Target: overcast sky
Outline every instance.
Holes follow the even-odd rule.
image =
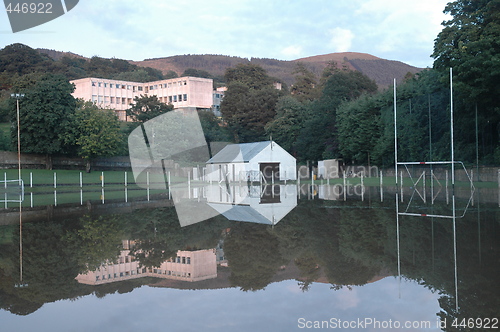
[[[0,48],[19,42],[35,48],[45,48],[72,52],[88,57],[95,56],[139,60],[185,54],[218,54],[245,57],[273,58],[283,60],[291,60],[303,57],[344,51],[368,53],[382,58],[401,61],[419,67],[431,67],[433,60],[430,56],[435,38],[442,28],[441,22],[447,18],[442,12],[448,0],[291,0],[286,1],[258,0],[179,0],[173,1],[143,0],[139,1],[127,0],[80,0],[77,6],[65,15],[47,23],[22,32],[12,33],[6,12],[2,7],[0,11]]]

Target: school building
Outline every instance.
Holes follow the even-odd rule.
[[[134,102],[134,98],[143,95],[151,96],[155,95],[161,102],[173,105],[175,109],[194,110],[211,110],[217,115],[224,92],[220,90],[216,91],[213,88],[213,79],[193,77],[183,77],[156,81],[144,83],[97,78],[90,77],[69,81],[75,85],[75,90],[72,95],[76,98],[80,98],[87,101],[91,101],[100,107],[115,110],[120,120],[127,121],[126,111]]]

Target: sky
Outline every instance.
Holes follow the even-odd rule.
[[[187,54],[217,54],[244,57],[272,58],[282,60],[292,60],[304,57],[339,52],[357,52],[368,53],[384,59],[401,61],[417,67],[432,67],[433,60],[430,56],[433,50],[434,40],[442,29],[441,23],[448,18],[442,11],[449,0],[276,0],[213,0],[209,1],[195,0],[160,1],[154,0],[80,0],[76,7],[62,16],[44,24],[21,32],[13,33],[5,9],[0,7],[0,48],[15,43],[22,43],[34,48],[44,48],[71,52],[87,57],[97,56],[140,61],[145,59]]]
[[[329,329],[347,331],[396,331],[396,329],[382,329],[375,326],[376,320],[380,326],[385,326],[391,321],[395,324],[417,324],[423,328],[406,329],[406,331],[421,331],[438,332],[442,323],[437,321],[437,313],[441,310],[438,300],[440,295],[413,281],[400,281],[392,276],[363,286],[355,286],[350,290],[346,288],[336,291],[332,290],[330,284],[313,283],[308,293],[301,291],[296,280],[288,280],[268,285],[265,290],[253,292],[244,292],[235,287],[213,290],[184,290],[150,287],[142,287],[125,294],[110,294],[101,299],[92,295],[81,297],[76,300],[63,300],[45,304],[35,312],[26,316],[15,315],[5,311],[0,311],[0,318],[5,329],[15,331],[92,331],[96,330],[111,331],[256,331],[300,331],[309,330],[314,321],[327,321],[331,324]],[[340,329],[346,321],[352,328]],[[368,323],[358,327],[358,321]]]

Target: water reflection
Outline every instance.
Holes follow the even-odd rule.
[[[188,226],[219,215],[224,215],[228,220],[250,222],[275,225],[291,211],[297,204],[297,185],[270,184],[258,185],[239,185],[234,183],[225,185],[219,184],[213,184],[195,187],[190,185],[181,184],[172,186],[172,192],[173,200],[181,226]]]
[[[381,199],[378,187],[366,188],[362,191],[339,191],[319,185],[313,188],[293,185],[221,187],[217,185],[191,188],[191,192],[184,192],[181,199],[214,211],[214,216],[204,221],[181,226],[172,202],[167,200],[132,206],[122,203],[102,208],[101,204],[77,210],[65,215],[56,213],[64,207],[40,210],[44,214],[37,219],[34,212],[28,210],[21,239],[17,233],[17,224],[5,222],[0,226],[0,305],[2,309],[20,315],[26,315],[36,311],[46,303],[94,294],[100,298],[113,293],[126,293],[144,285],[183,289],[211,289],[234,288],[246,291],[268,290],[273,283],[293,280],[305,294],[315,294],[314,290],[324,284],[329,285],[328,291],[337,294],[354,294],[358,285],[384,285],[379,281],[400,277],[402,281],[414,282],[424,286],[418,294],[439,294],[440,318],[449,320],[465,317],[495,317],[500,307],[500,298],[496,284],[499,271],[498,258],[500,253],[497,199],[486,192],[475,192],[475,205],[470,204],[463,217],[453,220],[437,217],[453,210],[442,193],[432,200],[413,200],[411,213],[423,211],[418,218],[397,213],[405,211],[412,192],[405,192],[406,202],[395,206],[394,202],[400,202],[399,189],[386,187],[385,199]],[[415,301],[403,290],[393,289],[380,301]],[[469,201],[467,195],[458,191],[458,195],[449,197],[461,216]],[[24,266],[23,283],[27,287],[19,287],[19,244],[23,247]],[[268,292],[270,300],[287,299],[289,294]],[[311,303],[311,311],[319,309]],[[484,194],[486,202],[479,204]],[[412,302],[415,308],[421,304]]]

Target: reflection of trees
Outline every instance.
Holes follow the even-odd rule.
[[[244,290],[258,290],[267,287],[281,266],[293,261],[298,269],[301,288],[305,291],[320,277],[325,276],[335,289],[365,284],[381,273],[396,275],[397,262],[395,210],[372,203],[371,209],[361,203],[336,203],[341,208],[331,208],[316,200],[302,202],[275,227],[257,224],[228,222],[223,216],[185,227],[180,228],[174,208],[139,210],[128,214],[100,217],[83,217],[76,223],[72,220],[25,223],[23,230],[24,266],[23,282],[29,285],[21,289],[13,286],[19,282],[19,240],[14,236],[7,242],[0,244],[0,308],[19,314],[28,314],[36,310],[44,303],[94,293],[98,296],[116,292],[128,292],[138,286],[152,281],[139,279],[93,287],[76,283],[74,279],[83,268],[116,258],[116,248],[123,238],[136,240],[133,252],[144,266],[156,266],[180,250],[196,250],[216,247],[223,229],[232,228],[224,243],[224,250],[231,272],[230,281]],[[500,272],[498,261],[500,254],[498,212],[483,213],[479,225],[473,213],[456,222],[457,233],[459,297],[459,311],[455,311],[455,296],[453,246],[453,225],[451,220],[422,218],[401,218],[400,223],[400,258],[403,277],[415,281],[440,294],[441,318],[449,320],[473,317],[498,317],[500,298],[496,277]]]
[[[0,266],[0,277],[3,281],[0,290],[0,307],[17,314],[26,315],[36,310],[45,303],[58,300],[73,292],[79,285],[73,278],[79,273],[79,267],[75,260],[74,252],[68,247],[66,242],[62,241],[69,224],[50,222],[40,223],[31,223],[23,225],[23,276],[22,283],[28,287],[14,288],[15,284],[20,283],[19,266],[19,238],[15,239],[9,249],[0,253],[5,259],[9,259],[16,268],[8,272],[2,271],[3,266]]]
[[[88,271],[92,271],[109,262],[114,262],[119,255],[122,243],[123,236],[116,218],[112,216],[105,217],[101,216],[96,218],[86,215],[79,219],[81,227],[73,232],[69,232],[67,236],[64,240],[68,243],[68,246],[72,246],[74,251],[76,260],[81,268],[80,272],[84,273]]]
[[[225,252],[231,271],[230,281],[232,285],[238,286],[245,291],[251,290],[253,291],[265,288],[269,283],[276,272],[286,262],[280,253],[279,246],[279,242],[276,236],[269,231],[269,227],[265,225],[246,223],[237,223],[232,228],[224,243]]]
[[[156,267],[171,257],[175,256],[178,250],[194,250],[211,248],[215,248],[220,237],[221,230],[227,227],[227,220],[220,216],[186,227],[180,227],[178,219],[174,208],[161,208],[157,209],[146,209],[136,211],[127,217],[127,221],[125,227],[128,238],[133,239],[135,243],[130,252],[143,266],[150,267]]]

